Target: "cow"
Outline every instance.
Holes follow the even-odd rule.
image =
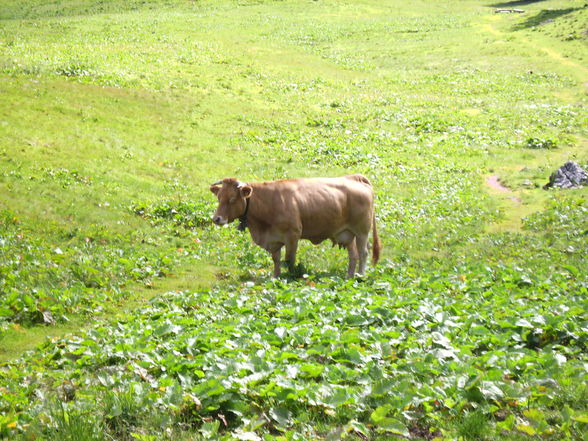
[[[217,225],[222,226],[239,219],[238,229],[242,231],[248,227],[253,241],[271,254],[274,265],[273,277],[280,277],[281,250],[284,245],[286,249],[285,257],[290,273],[294,271],[296,254],[299,239],[307,239],[315,245],[329,239],[336,245],[348,249],[349,259],[347,277],[354,277],[357,263],[359,259],[359,274],[364,275],[368,250],[368,238],[371,228],[373,232],[372,258],[374,266],[379,259],[382,246],[377,233],[374,209],[374,194],[370,181],[362,175],[355,174],[342,177],[330,178],[302,178],[253,183],[244,183],[234,178],[225,178],[211,185],[209,190],[218,197],[219,204],[212,220]]]

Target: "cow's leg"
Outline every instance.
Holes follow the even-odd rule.
[[[361,234],[356,236],[356,242],[357,250],[359,258],[359,274],[361,275],[365,274],[366,262],[368,254],[368,234]]]
[[[275,278],[279,278],[281,274],[280,262],[281,258],[281,247],[271,252],[272,258],[274,265],[274,270],[273,277]]]
[[[347,245],[347,248],[349,256],[349,262],[347,276],[349,278],[353,277],[355,273],[355,270],[357,262],[358,255],[355,238]]]
[[[295,235],[288,235],[286,242],[286,250],[285,257],[288,267],[290,273],[293,274],[295,269],[295,263],[298,243],[299,237]]]

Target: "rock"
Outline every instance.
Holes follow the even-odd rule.
[[[567,188],[576,188],[584,185],[588,185],[588,175],[586,171],[581,168],[578,164],[572,161],[566,163],[555,172],[551,174],[549,182],[542,188],[547,189],[552,187]]]
[[[526,12],[522,9],[495,9],[494,13],[523,13]]]

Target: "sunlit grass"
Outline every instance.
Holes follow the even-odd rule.
[[[507,290],[529,289],[520,300],[535,308],[536,292],[558,279],[555,289],[580,290],[585,262],[585,188],[566,192],[541,190],[551,172],[569,159],[587,165],[586,37],[582,34],[588,11],[581,0],[527,2],[524,14],[495,14],[495,5],[471,1],[428,2],[324,1],[92,1],[6,1],[0,11],[0,315],[0,361],[13,360],[50,336],[87,335],[98,324],[109,330],[130,319],[137,310],[162,301],[162,293],[218,292],[218,301],[235,307],[234,293],[251,286],[279,294],[304,290],[345,274],[346,252],[327,245],[300,244],[298,274],[270,288],[271,258],[244,234],[206,224],[215,202],[207,187],[225,175],[247,181],[363,173],[375,184],[377,224],[385,247],[381,266],[368,271],[365,284],[341,288],[342,297],[358,296],[368,305],[381,300],[378,281],[391,273],[403,275],[393,283],[414,283],[418,297],[428,289],[465,290],[470,282],[475,293],[493,289],[493,271],[504,272],[507,287],[490,300],[500,303],[508,299]],[[82,399],[60,414],[38,410],[39,430],[70,430],[85,414],[90,388],[103,403],[116,432],[134,439],[187,439],[213,439],[232,436],[217,414],[200,415],[196,401],[176,402],[169,384],[162,384],[168,401],[139,423],[125,393],[143,394],[135,385],[108,397],[83,384],[92,374],[78,370]],[[438,428],[465,439],[518,438],[524,433],[546,429],[538,423],[518,429],[508,419],[501,427],[490,404],[478,412],[467,403],[443,424],[428,419],[442,415],[431,411],[408,426],[412,437],[439,435]],[[341,429],[352,439],[388,437],[373,428],[372,407],[357,422],[346,420],[356,409],[339,407],[336,421],[319,408],[302,414],[291,431],[334,438]],[[25,433],[31,417],[17,392],[32,385],[14,380],[14,402],[0,401],[6,420],[0,418],[0,437]],[[558,411],[546,420],[571,437],[581,424],[568,413]],[[275,411],[279,399],[258,402],[271,419],[284,420],[289,413]],[[267,441],[299,436],[273,428],[262,432]],[[51,396],[64,373],[56,369],[51,385],[38,386]],[[511,191],[495,191],[484,182],[493,175]],[[561,392],[566,407],[581,401],[581,396]],[[379,423],[395,428],[404,415],[388,422],[383,409]],[[28,360],[45,357],[52,347],[48,344]],[[569,358],[563,366],[581,356],[556,347]],[[412,311],[409,294],[398,311]],[[173,420],[185,424],[166,431],[161,428]],[[528,422],[528,416],[514,409],[512,416]],[[178,309],[182,293],[167,306]],[[570,383],[573,374],[567,373],[557,380]],[[163,208],[186,207],[179,215]]]

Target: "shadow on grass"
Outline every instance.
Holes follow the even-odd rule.
[[[544,1],[546,0],[516,0],[514,1],[510,1],[497,3],[489,5],[488,6],[488,7],[497,8],[507,8],[523,6]]]
[[[537,26],[545,22],[554,20],[560,17],[576,11],[583,8],[578,7],[576,8],[572,8],[549,10],[542,10],[534,16],[530,17],[518,24],[513,27],[513,30],[522,30]]]
[[[165,4],[165,0],[153,0],[148,2],[144,0],[126,0],[122,2],[108,1],[80,0],[65,2],[30,2],[26,3],[18,0],[3,0],[0,12],[0,20],[39,19],[66,17],[92,16],[107,13],[127,13],[144,9],[152,10]]]
[[[310,270],[300,262],[295,266],[294,271],[288,270],[286,262],[281,263],[282,270],[280,279],[290,282],[308,280],[319,280],[325,278],[329,278],[338,277],[343,278],[344,274],[343,271],[336,270],[315,272]],[[273,271],[268,271],[259,275],[251,271],[246,271],[240,274],[238,278],[240,282],[251,281],[258,283],[268,281],[273,279],[272,275]]]
[[[320,282],[326,280],[340,280],[342,284],[352,280],[358,282],[363,282],[368,278],[368,274],[361,276],[356,274],[353,278],[347,279],[347,270],[339,268],[332,268],[323,271],[309,270],[302,264],[300,263],[296,265],[294,272],[289,271],[288,269],[284,268],[279,279],[273,279],[272,270],[261,274],[257,274],[252,271],[246,271],[239,274],[237,278],[238,282],[252,282],[255,284],[263,284],[273,280],[280,280],[287,283],[294,282],[298,282],[305,283],[310,286],[314,286],[315,282]]]
[[[347,266],[337,267],[332,267],[326,270],[310,270],[302,263],[298,263],[295,267],[294,272],[288,271],[283,272],[282,277],[289,281],[299,281],[306,280],[310,284],[315,281],[320,281],[324,279],[339,279],[342,281],[351,280],[347,278]],[[362,281],[366,279],[367,275],[360,276],[356,274],[356,275],[350,279],[357,281]]]

